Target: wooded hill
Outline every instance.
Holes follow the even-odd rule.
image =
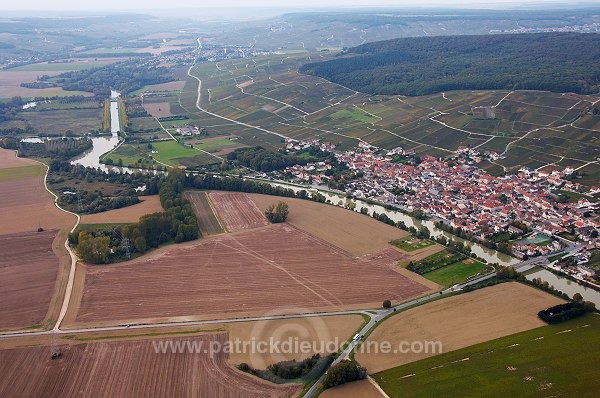
[[[524,89],[593,94],[600,92],[600,34],[556,33],[464,36],[447,36],[397,39],[370,43],[349,49],[334,60],[303,65],[300,72],[316,75],[359,91],[374,94],[424,95],[451,90],[506,89]]]

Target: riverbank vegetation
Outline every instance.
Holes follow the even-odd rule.
[[[183,196],[183,173],[179,171],[174,171],[167,176],[161,177],[157,184],[161,203],[165,211],[142,216],[137,223],[122,225],[99,225],[93,228],[85,228],[77,230],[69,235],[69,242],[75,247],[78,254],[84,261],[94,264],[102,264],[129,259],[133,255],[140,255],[152,249],[171,242],[179,243],[196,239],[200,237],[200,233],[197,222],[191,203]]]

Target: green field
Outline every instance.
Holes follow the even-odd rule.
[[[403,238],[399,239],[389,242],[393,245],[406,252],[410,252],[418,250],[435,244],[433,241],[421,239],[416,238],[412,236],[410,236]]]
[[[150,152],[146,144],[132,144],[124,143],[112,152],[102,157],[103,162],[108,159],[113,160],[113,164],[118,164],[119,159],[122,161],[124,166],[133,166],[146,165],[146,166],[155,164],[155,161],[150,156]]]
[[[239,147],[241,146],[239,142],[226,139],[216,139],[214,140],[206,141],[201,143],[195,144],[194,143],[194,147],[204,151],[212,153],[217,152],[224,149],[231,148]]]
[[[483,263],[476,261],[469,263],[464,262],[470,260],[465,260],[425,274],[423,276],[432,281],[444,287],[448,287],[461,282],[470,276],[479,272],[486,267]]]
[[[200,154],[198,150],[191,148],[185,146],[175,141],[169,140],[171,141],[165,141],[154,143],[153,144],[154,149],[159,152],[153,155],[154,158],[161,162],[171,165],[175,166],[180,164],[176,159],[184,158],[188,158],[196,156]]]
[[[357,108],[352,108],[350,109],[346,109],[338,111],[330,116],[334,119],[350,118],[362,122],[369,123],[373,123],[380,119],[374,117],[363,111]]]
[[[375,374],[373,377],[390,397],[578,397],[596,397],[600,388],[598,373],[600,366],[600,315],[591,314],[562,324],[542,327],[422,360]]]
[[[44,175],[47,169],[42,165],[30,165],[32,166],[17,167],[0,169],[0,181],[4,180],[8,180],[25,178]]]

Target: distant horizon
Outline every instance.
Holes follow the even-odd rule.
[[[285,2],[272,0],[255,0],[251,4],[238,0],[221,0],[219,6],[199,4],[186,0],[173,0],[167,3],[163,2],[135,0],[124,2],[117,0],[106,0],[99,9],[95,2],[90,4],[74,0],[58,0],[54,1],[51,8],[46,9],[47,3],[36,0],[23,0],[16,5],[12,3],[0,6],[1,11],[11,13],[33,13],[76,14],[93,12],[104,13],[125,13],[174,12],[186,10],[200,10],[223,11],[239,10],[288,11],[313,11],[367,9],[438,9],[455,9],[460,10],[469,9],[492,10],[522,10],[552,7],[562,9],[571,7],[576,8],[583,8],[600,7],[600,2],[596,1],[534,0],[508,1],[486,1],[466,0],[458,3],[452,0],[410,0],[406,1],[380,0],[376,3],[370,4],[364,0],[307,0],[303,1],[295,0]]]

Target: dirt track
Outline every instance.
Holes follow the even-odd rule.
[[[389,341],[395,349],[400,342],[431,341],[441,341],[443,348],[443,353],[545,325],[536,315],[539,311],[564,301],[546,293],[519,283],[513,282],[498,285],[437,301],[401,313],[387,320],[370,335],[368,341]],[[372,373],[373,373],[435,355],[431,353],[411,353],[400,354],[357,353],[356,359]]]
[[[99,213],[87,215],[81,217],[81,224],[117,223],[133,223],[138,221],[140,217],[149,214],[163,211],[158,195],[151,196],[141,196],[140,199],[142,202],[131,206]]]
[[[312,234],[330,242],[354,255],[362,255],[386,248],[391,247],[388,242],[408,235],[408,233],[399,229],[380,222],[364,215],[338,207],[294,198],[279,198],[267,195],[247,194],[261,210],[265,210],[269,205],[281,200],[288,203],[290,213],[287,221],[291,224]]]
[[[43,397],[52,396],[75,397],[213,397],[228,398],[291,397],[299,390],[299,386],[277,386],[264,382],[233,369],[227,362],[227,354],[219,353],[212,356],[206,353],[157,353],[152,342],[157,340],[89,343],[61,347],[62,358],[56,361],[50,360],[50,350],[46,347],[24,348],[0,351],[0,397]],[[172,341],[192,341],[207,349],[214,342],[222,344],[227,340],[225,334],[172,338]]]
[[[16,329],[41,324],[46,315],[53,293],[58,270],[58,259],[52,250],[52,243],[58,231],[51,230],[39,233],[36,232],[0,235],[0,279],[2,287],[0,291],[0,329]]]
[[[209,196],[219,216],[224,222],[229,232],[233,232],[238,231],[255,228],[268,225],[268,222],[263,214],[247,195],[243,193],[233,192],[211,192]]]
[[[211,319],[241,315],[262,315],[277,310],[284,313],[300,313],[318,310],[334,310],[378,306],[386,299],[398,301],[430,292],[429,288],[398,273],[396,264],[403,254],[391,249],[365,257],[355,258],[324,241],[286,224],[277,224],[246,232],[214,236],[204,240],[184,245],[168,247],[127,263],[109,266],[87,266],[85,284],[77,321],[86,325],[96,321],[123,321],[127,323],[132,319]]]

